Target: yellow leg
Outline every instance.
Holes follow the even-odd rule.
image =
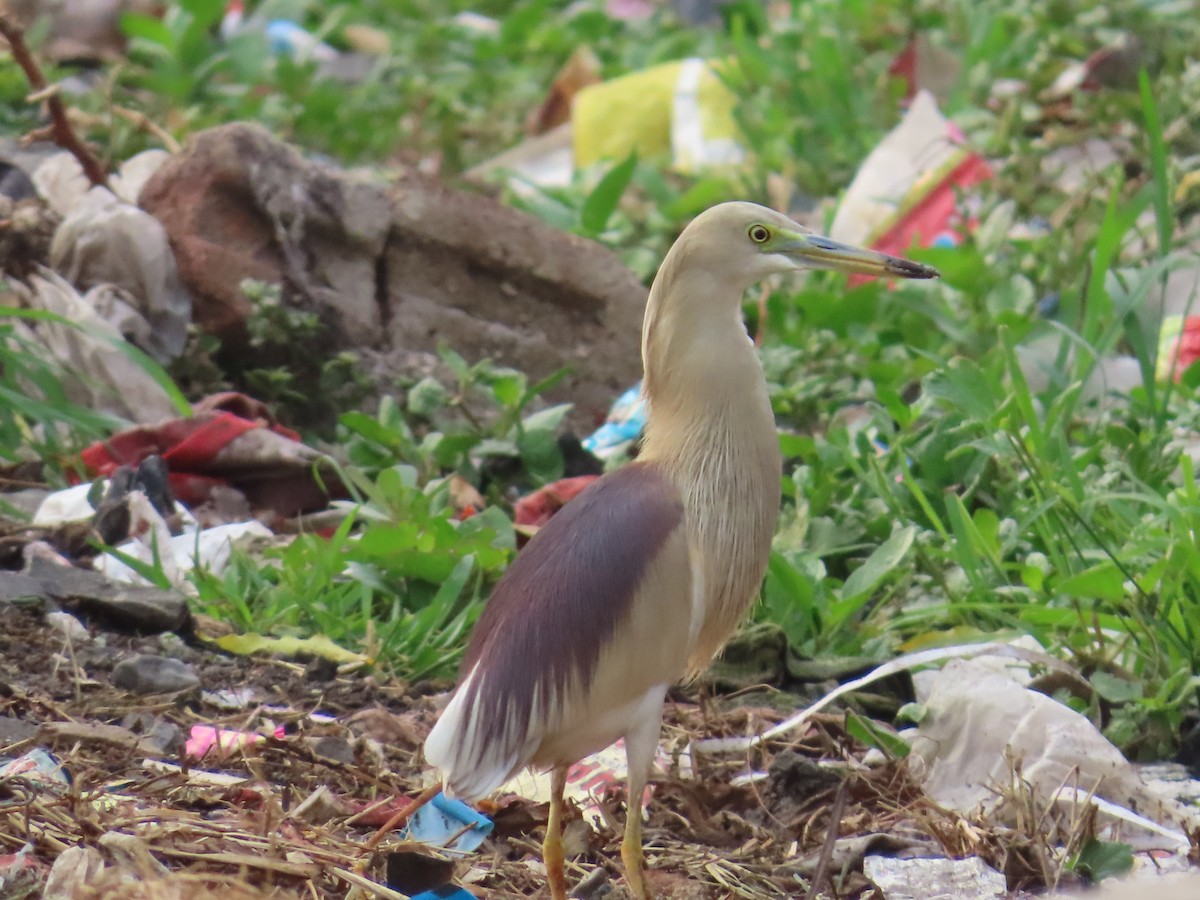
[[[626,804],[627,818],[621,850],[622,860],[629,888],[635,900],[653,900],[653,896],[646,884],[642,834],[642,802],[658,740],[661,724],[661,695],[655,699],[654,714],[645,718],[625,736],[628,775]]]
[[[651,900],[652,896],[645,882],[644,871],[644,859],[642,842],[641,799],[644,783],[635,796],[631,790],[628,796],[626,824],[621,849],[621,856],[629,889],[635,900]]]
[[[543,846],[543,861],[547,871],[547,875],[552,900],[567,900],[567,888],[565,870],[565,858],[562,837],[563,794],[565,790],[567,767],[555,768],[552,774],[552,790],[547,828]]]

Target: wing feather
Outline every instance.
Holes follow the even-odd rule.
[[[569,738],[572,730],[584,732],[603,746],[624,732],[606,733],[619,725],[620,711],[658,684],[669,683],[679,677],[691,635],[691,575],[680,496],[672,483],[651,463],[633,463],[600,479],[557,513],[531,540],[500,581],[480,617],[466,653],[457,690],[426,742],[426,759],[443,771],[445,785],[456,794],[470,798],[487,794],[528,764],[549,764],[540,749],[572,747],[581,756],[597,747],[579,750]],[[588,718],[604,727],[587,728]]]

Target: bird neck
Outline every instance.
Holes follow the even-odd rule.
[[[656,464],[673,480],[683,500],[689,538],[702,573],[703,619],[697,633],[690,670],[699,671],[723,645],[756,597],[767,562],[780,502],[781,463],[776,428],[760,363],[740,317],[740,290],[705,279],[697,279],[664,297],[652,287],[643,339],[645,373],[644,388],[648,406],[645,439],[639,458]]]
[[[690,469],[710,459],[723,440],[730,439],[756,456],[762,446],[778,457],[776,430],[760,362],[742,321],[740,300],[743,292],[739,284],[725,282],[680,264],[679,255],[671,251],[650,291],[643,329],[644,394],[648,402],[648,417],[642,457],[660,459]]]

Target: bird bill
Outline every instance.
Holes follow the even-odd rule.
[[[800,265],[807,268],[818,268],[857,274],[918,279],[939,278],[940,272],[931,266],[872,250],[841,243],[816,234],[793,233],[790,240],[777,251],[791,257]]]

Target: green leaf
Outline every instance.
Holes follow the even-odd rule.
[[[663,214],[672,220],[684,220],[692,218],[709,207],[728,198],[729,186],[727,180],[714,177],[706,177],[699,180],[665,207]]]
[[[1112,703],[1123,703],[1141,699],[1143,695],[1142,685],[1102,671],[1098,671],[1092,674],[1090,681],[1093,687],[1102,698]]]
[[[1129,871],[1133,866],[1133,850],[1131,845],[1118,842],[1105,842],[1093,838],[1086,843],[1073,862],[1071,868],[1094,884],[1106,878],[1122,874]]]
[[[133,13],[128,13],[120,17],[120,26],[125,35],[130,38],[142,39],[168,49],[174,46],[174,38],[169,28],[160,19],[150,16]]]
[[[426,377],[420,381],[409,390],[407,397],[407,406],[410,412],[424,418],[428,418],[445,406],[449,399],[448,391],[442,384],[432,377]]]
[[[480,441],[476,447],[476,452],[481,456],[517,457],[520,455],[518,447],[514,441],[490,438]]]
[[[1064,578],[1055,585],[1055,590],[1070,596],[1118,601],[1125,597],[1124,574],[1111,562],[1104,562]]]
[[[526,378],[520,373],[513,371],[508,371],[492,378],[491,387],[494,398],[503,406],[511,408],[517,407],[523,396]]]
[[[522,428],[526,431],[552,431],[556,430],[572,407],[570,402],[549,407],[526,416],[522,421]]]
[[[430,602],[430,606],[436,609],[448,611],[459,599],[475,566],[475,557],[471,555],[466,555],[457,563]]]
[[[906,741],[889,729],[852,711],[846,711],[846,730],[854,738],[865,745],[879,750],[891,759],[906,758],[910,752],[910,748]]]
[[[517,440],[522,459],[528,471],[538,482],[547,483],[561,477],[563,466],[562,456],[554,432],[547,429],[525,430]]]
[[[595,235],[604,231],[634,173],[637,163],[636,150],[624,160],[614,165],[601,179],[584,201],[580,214],[581,228],[587,233]]]
[[[910,702],[902,705],[895,715],[898,722],[907,722],[919,725],[928,715],[928,709],[925,704],[914,702]]]
[[[916,533],[915,526],[907,526],[896,531],[868,557],[866,561],[847,578],[843,586],[842,594],[845,600],[861,597],[871,592],[903,559],[913,543]]]
[[[339,420],[344,427],[366,439],[390,447],[396,445],[401,435],[386,426],[376,419],[364,413],[357,411],[352,411],[342,415]]]
[[[987,421],[1000,405],[990,383],[979,366],[973,361],[957,356],[943,369],[931,374],[927,380],[925,390],[927,395],[944,401],[956,409],[979,421]]]

